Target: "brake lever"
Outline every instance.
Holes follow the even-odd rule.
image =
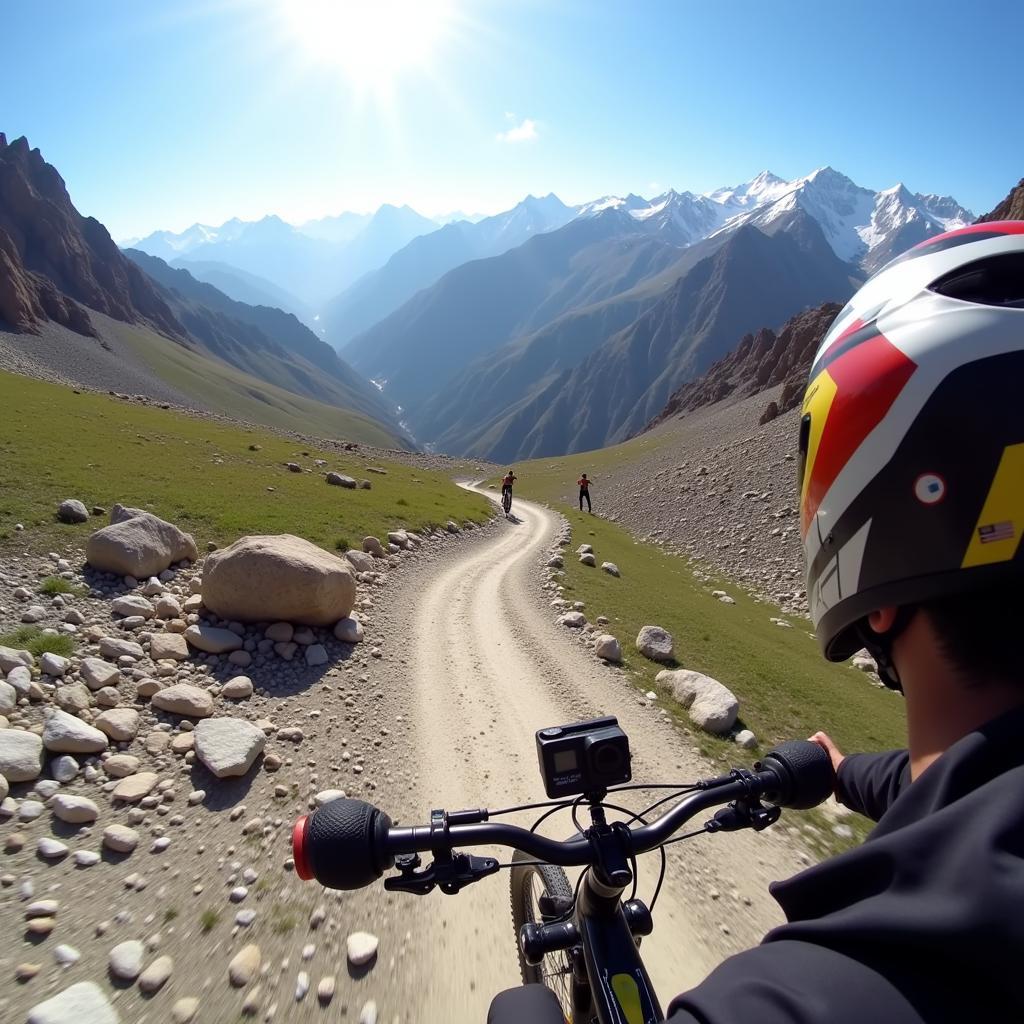
[[[407,892],[419,895],[429,894],[436,886],[449,895],[456,894],[463,888],[498,871],[500,866],[496,859],[489,857],[480,857],[453,851],[450,858],[438,859],[421,869],[420,855],[414,853],[396,858],[395,864],[401,874],[384,879],[385,890]]]
[[[729,832],[751,827],[756,831],[761,831],[777,821],[781,813],[779,806],[765,806],[756,799],[743,799],[734,801],[714,814],[713,818],[706,822],[704,828],[709,833],[721,831]]]

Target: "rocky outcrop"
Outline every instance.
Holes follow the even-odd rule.
[[[705,374],[677,390],[661,412],[645,429],[649,429],[667,419],[731,397],[747,397],[782,383],[783,387],[780,399],[772,402],[763,415],[762,422],[766,422],[800,404],[814,355],[822,339],[841,308],[838,303],[826,303],[800,313],[788,320],[777,334],[767,326],[754,333],[746,334],[729,354],[711,366]]]
[[[102,224],[94,219],[82,217],[74,207],[60,175],[23,136],[8,144],[0,137],[0,318],[16,331],[35,331],[42,321],[52,320],[81,334],[96,335],[85,306],[124,322],[144,322],[165,334],[179,339],[186,333],[147,277],[123,256]]]
[[[979,217],[977,223],[1007,220],[1024,220],[1024,178],[1022,178],[1018,185],[1012,189],[1005,199],[989,213]]]

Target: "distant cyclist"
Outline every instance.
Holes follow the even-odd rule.
[[[584,500],[586,500],[588,512],[592,512],[591,500],[589,492],[589,487],[591,482],[588,478],[586,473],[583,473],[578,481],[579,491],[579,508],[582,513]]]
[[[511,468],[510,468],[502,480],[502,502],[507,514],[511,504],[511,497],[513,485],[517,478]]]

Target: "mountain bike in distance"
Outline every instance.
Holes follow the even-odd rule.
[[[665,877],[665,846],[700,835],[751,828],[760,831],[777,820],[782,807],[809,809],[826,799],[834,790],[834,774],[827,753],[810,741],[791,741],[773,749],[751,769],[733,769],[729,774],[688,784],[632,784],[628,740],[613,717],[540,730],[536,735],[538,756],[549,801],[497,810],[431,811],[429,826],[394,827],[388,815],[364,801],[337,798],[297,821],[293,831],[294,864],[298,876],[332,888],[351,890],[369,885],[394,866],[398,873],[385,879],[385,889],[426,895],[436,887],[450,895],[502,869],[510,869],[512,914],[523,981],[543,984],[555,994],[565,1021],[631,1024],[665,1019],[639,953],[640,938],[653,932],[652,912]],[[638,855],[658,850],[662,868],[649,906],[636,897]],[[577,832],[562,842],[537,833],[540,824],[559,810],[571,813]],[[621,806],[622,794],[659,789],[668,793],[637,813]],[[535,809],[544,809],[531,828],[491,822],[490,818]],[[510,863],[457,850],[457,847],[504,846],[516,851]],[[692,817],[713,807],[720,808],[697,829],[676,835]],[[583,867],[575,887],[570,885],[565,867]],[[434,859],[424,866],[419,855],[428,851]],[[584,808],[591,818],[587,826],[578,817]],[[623,820],[608,820],[608,812],[623,816]]]
[[[503,490],[501,503],[506,517],[509,516],[512,502],[512,493],[510,488],[505,488]]]

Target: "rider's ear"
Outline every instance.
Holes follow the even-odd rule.
[[[874,632],[881,635],[887,633],[892,627],[898,613],[898,608],[894,606],[888,606],[872,611],[868,616],[868,624]]]

